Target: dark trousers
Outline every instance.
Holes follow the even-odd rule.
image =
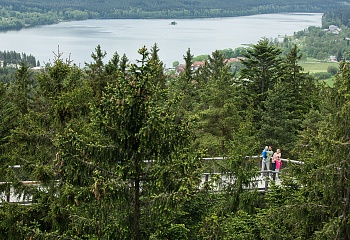
[[[276,167],[276,163],[272,163],[272,169],[270,170],[275,171]],[[275,175],[277,174],[273,173],[272,174],[273,180],[275,180]]]

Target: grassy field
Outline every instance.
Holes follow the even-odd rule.
[[[314,73],[317,72],[327,72],[327,68],[330,66],[333,66],[338,67],[339,65],[339,63],[337,62],[328,62],[310,61],[304,61],[306,62],[301,62],[300,65],[304,68],[304,72]]]
[[[309,72],[311,75],[315,73],[326,72],[328,67],[331,66],[339,67],[339,63],[337,62],[321,62],[317,60],[313,59],[308,59],[307,61],[301,62],[300,61],[300,66],[302,66],[304,70],[304,72]],[[333,84],[333,77],[325,79],[322,79],[322,81],[325,81],[328,85],[332,86]]]

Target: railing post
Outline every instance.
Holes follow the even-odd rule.
[[[265,176],[265,191],[266,193],[268,189],[268,185],[270,178],[268,176]]]
[[[6,201],[9,202],[11,201],[10,194],[11,196],[11,186],[7,186],[6,191]]]
[[[209,174],[205,174],[205,182],[208,182],[209,180]]]

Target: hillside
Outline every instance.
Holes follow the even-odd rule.
[[[133,1],[129,0],[74,0],[70,1],[66,0],[51,1],[47,0],[29,0],[25,1],[15,0],[0,0],[0,31],[3,31],[41,25],[57,23],[63,21],[108,18],[123,18],[128,19],[139,18],[168,19],[191,18],[214,17],[228,17],[259,14],[283,12],[324,12],[334,10],[343,9],[345,5],[350,5],[350,0],[346,0],[341,2],[333,0],[315,0],[307,1],[297,0],[293,1],[281,0],[265,0],[261,1],[251,0],[244,1],[216,0],[176,0],[172,1],[168,0],[161,1],[157,0],[142,1],[138,0]]]
[[[162,1],[156,0],[143,1],[139,0],[122,0],[118,1],[110,0],[71,0],[73,1],[63,0],[52,1],[48,0],[29,0],[25,1],[15,0],[0,0],[0,31],[10,30],[41,25],[57,23],[63,21],[106,18],[143,19],[149,18],[158,19],[200,18],[217,17],[230,17],[246,15],[285,12],[325,12],[344,8],[344,4],[349,4],[350,0],[346,0],[341,2],[333,0],[313,0],[309,1],[297,0],[292,1],[266,0],[259,1],[251,0],[240,0],[236,1],[224,0],[166,0]]]
[[[340,8],[344,6],[344,3],[349,3],[349,0],[342,1],[328,0],[313,0],[309,1],[297,0],[293,1],[281,0],[263,0],[259,1],[255,0],[238,1],[222,0],[163,0],[165,1],[153,0],[144,1],[138,0],[134,1],[130,0],[121,0],[117,1],[113,0],[71,0],[73,1],[63,0],[54,1],[46,0],[30,0],[26,1],[14,0],[0,0],[0,6],[13,6],[14,9],[20,10],[24,8],[36,8],[48,11],[51,10],[59,10],[72,9],[84,11],[90,11],[97,12],[101,14],[107,14],[119,10],[128,10],[134,8],[144,11],[150,11],[183,10],[219,10],[218,13],[219,14],[225,11],[232,11],[238,14],[250,11],[259,11],[262,13],[266,11],[281,11],[285,10],[292,11],[323,11],[336,8]]]

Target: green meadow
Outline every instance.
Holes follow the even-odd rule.
[[[334,62],[320,61],[313,59],[307,59],[307,61],[300,62],[300,66],[302,66],[304,70],[304,72],[308,72],[312,75],[314,75],[318,73],[327,73],[327,70],[329,66],[339,67],[339,63],[338,62]],[[324,80],[327,84],[332,86],[333,84],[333,80],[334,76],[328,78],[322,79],[323,82]]]
[[[309,61],[301,62],[300,65],[304,68],[304,72],[314,73],[317,72],[327,72],[327,68],[330,66],[340,67],[338,62],[323,62],[315,60],[307,60]]]

